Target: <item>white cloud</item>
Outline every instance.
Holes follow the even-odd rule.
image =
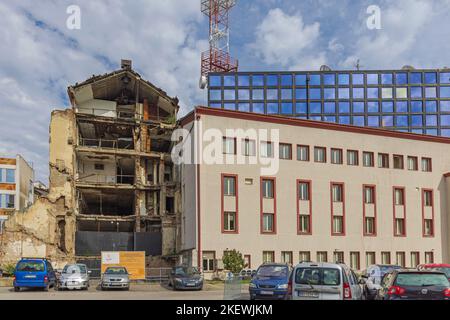
[[[278,65],[284,67],[301,64],[305,53],[309,51],[317,42],[320,36],[320,24],[317,22],[306,26],[301,15],[301,14],[288,15],[278,8],[269,11],[267,15],[257,27],[255,33],[256,40],[248,47],[252,52],[265,63],[271,65]]]

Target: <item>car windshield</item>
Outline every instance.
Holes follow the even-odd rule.
[[[444,274],[412,273],[399,273],[396,280],[396,285],[401,286],[437,286],[448,287],[450,284],[447,278]]]
[[[111,267],[106,269],[105,274],[121,275],[125,275],[128,274],[126,269],[122,267],[117,267],[111,268]]]
[[[176,268],[175,269],[175,273],[176,275],[185,276],[191,276],[199,273],[197,269],[192,267],[178,267]]]
[[[45,266],[43,262],[41,261],[23,261],[19,262],[16,269],[17,271],[36,272],[41,272],[45,270]]]
[[[257,276],[264,277],[269,277],[276,278],[287,277],[288,275],[288,267],[284,266],[261,266],[258,270],[256,274]]]
[[[450,268],[448,267],[435,267],[437,268],[433,268],[433,270],[442,272],[446,274],[447,278],[450,278]]]
[[[298,268],[295,275],[295,281],[297,284],[314,285],[335,286],[340,284],[340,273],[339,269],[331,268],[316,268],[310,267],[312,268]]]
[[[62,273],[65,274],[85,274],[87,273],[86,266],[82,265],[66,265],[63,270]]]

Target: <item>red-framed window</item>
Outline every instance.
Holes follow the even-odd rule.
[[[360,252],[350,252],[350,268],[354,270],[360,270]]]
[[[377,212],[376,189],[376,185],[363,185],[363,224],[364,224],[363,228],[363,232],[364,236],[377,236]],[[369,217],[366,214],[366,205],[373,205],[374,209],[374,215]]]
[[[406,191],[404,187],[393,187],[393,228],[395,237],[406,237],[407,232],[406,231]],[[396,212],[398,206],[403,206],[403,218],[397,217]]]
[[[355,150],[347,150],[347,165],[352,166],[359,166],[359,151]]]
[[[223,137],[222,144],[222,150],[223,154],[236,155],[237,153],[237,143],[236,138],[227,137]]]
[[[431,158],[423,157],[422,160],[422,171],[425,172],[432,172],[432,160]]]
[[[275,261],[275,252],[273,251],[263,251],[263,256],[262,254],[263,259],[263,263],[274,263]]]
[[[411,171],[418,171],[418,157],[414,156],[408,156],[407,161],[408,170]]]
[[[297,182],[297,186],[296,190],[297,194],[297,233],[300,235],[312,235],[312,180],[302,180],[298,179]],[[309,214],[305,214],[304,212],[300,212],[300,201],[305,202],[309,202]]]
[[[261,177],[260,180],[260,215],[260,230],[261,234],[277,234],[277,223],[276,219],[277,207],[276,184],[276,178],[270,177]],[[273,200],[273,211],[270,212],[265,210],[264,205],[264,199]]]
[[[222,233],[227,234],[239,234],[239,208],[238,179],[238,175],[230,174],[222,174],[221,177],[221,229]],[[234,210],[225,210],[225,198],[227,197],[235,198],[235,206]]]
[[[364,151],[363,154],[363,166],[366,167],[374,167],[375,165],[375,163],[374,152],[370,152]]]
[[[341,149],[335,148],[331,148],[330,155],[331,163],[333,164],[342,165],[343,163],[343,150]]]
[[[279,146],[279,158],[282,160],[292,160],[292,144],[284,143],[280,143]]]
[[[402,155],[393,155],[393,163],[394,169],[398,169],[403,170],[404,168],[404,156]]]
[[[435,236],[434,217],[434,191],[431,189],[422,189],[422,231],[423,237],[433,237]],[[425,212],[426,208],[431,208],[431,215],[432,213],[431,219],[425,217]]]
[[[326,163],[327,161],[327,149],[324,147],[314,147],[314,162],[319,163]]]
[[[297,145],[297,160],[300,161],[309,162],[310,160],[310,146],[306,145]]]
[[[389,159],[389,154],[381,153],[379,153],[378,156],[378,167],[381,168],[388,169],[390,168]]]
[[[345,236],[346,232],[345,225],[345,183],[332,182],[330,183],[331,217],[331,232],[332,236]],[[342,206],[342,215],[335,214],[334,205],[341,202]]]

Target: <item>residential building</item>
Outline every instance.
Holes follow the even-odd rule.
[[[185,162],[182,169],[181,187],[183,191],[182,246],[185,251],[184,260],[202,268],[208,276],[220,266],[224,251],[235,249],[241,252],[254,269],[263,262],[285,262],[292,255],[294,265],[300,261],[340,261],[361,270],[374,263],[398,263],[406,266],[426,262],[450,262],[450,245],[448,235],[450,224],[450,138],[430,136],[276,116],[200,107],[180,120],[182,128],[191,133],[192,155],[203,155],[195,161]],[[223,154],[230,162],[208,162],[204,154]],[[269,162],[261,160],[270,160],[279,167],[274,173],[263,173]],[[256,129],[259,135],[251,137],[251,129]],[[211,132],[224,136],[211,139]],[[261,135],[266,129],[276,134]],[[238,163],[239,156],[246,162]]]
[[[407,66],[399,70],[377,70],[333,71],[324,65],[320,71],[288,72],[257,72],[209,73],[208,106],[218,108],[265,114],[278,114],[301,119],[307,119],[358,126],[378,127],[397,131],[450,137],[450,69],[417,69]]]

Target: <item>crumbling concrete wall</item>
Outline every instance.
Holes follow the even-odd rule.
[[[46,257],[52,259],[56,267],[74,260],[75,242],[74,238],[76,225],[76,221],[73,212],[74,197],[73,184],[73,141],[75,135],[73,110],[53,111],[50,126],[50,187],[48,196],[39,198],[35,203],[23,212],[16,212],[6,221],[4,231],[0,238],[0,265],[17,262],[21,257]]]

